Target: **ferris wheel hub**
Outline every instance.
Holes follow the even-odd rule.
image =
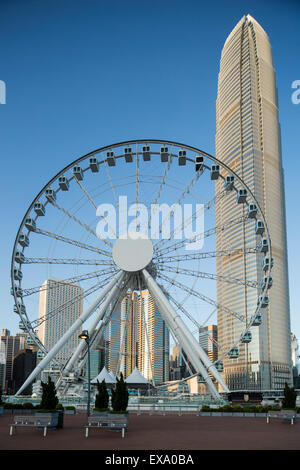
[[[138,232],[132,232],[117,238],[112,250],[113,261],[121,270],[128,272],[137,272],[147,267],[151,261],[153,256],[153,245],[151,240],[147,237]]]

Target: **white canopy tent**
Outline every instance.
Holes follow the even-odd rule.
[[[111,385],[116,383],[116,379],[108,372],[105,366],[104,366],[100,373],[99,373],[97,377],[94,378],[91,382],[91,384],[97,384],[97,382],[101,383],[104,379],[107,385]]]

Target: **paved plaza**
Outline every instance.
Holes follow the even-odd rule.
[[[91,429],[89,437],[85,438],[84,427],[86,418],[85,414],[64,415],[64,429],[48,431],[47,437],[43,437],[43,431],[32,428],[19,428],[9,437],[9,425],[13,419],[13,415],[6,415],[0,416],[0,450],[7,450],[300,450],[300,420],[293,425],[289,423],[275,419],[268,424],[265,418],[210,417],[191,415],[139,415],[131,413],[129,420],[129,428],[123,440],[120,432],[111,432],[106,429]]]

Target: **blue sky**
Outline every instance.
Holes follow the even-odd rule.
[[[283,162],[285,173],[292,331],[300,338],[300,303],[298,289],[300,273],[298,199],[300,166],[299,147],[300,105],[291,104],[292,82],[300,78],[300,46],[299,29],[300,3],[295,1],[223,1],[205,2],[193,0],[126,0],[121,1],[71,0],[32,1],[2,0],[0,4],[0,48],[1,64],[0,79],[6,83],[7,95],[5,105],[0,105],[0,137],[2,213],[0,283],[1,306],[0,311],[0,328],[9,328],[14,334],[18,331],[10,293],[10,257],[17,230],[27,208],[36,195],[52,176],[76,158],[96,148],[128,139],[145,138],[168,139],[194,145],[214,155],[215,119],[215,106],[220,55],[227,36],[243,15],[249,13],[260,23],[269,35],[273,50],[279,98],[279,112],[282,134]]]

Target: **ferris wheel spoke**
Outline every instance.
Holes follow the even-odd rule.
[[[212,394],[219,399],[219,395],[208,373],[208,366],[215,378],[220,384],[224,390],[228,392],[229,390],[223,379],[213,365],[201,346],[194,337],[181,318],[173,308],[167,299],[163,291],[145,268],[142,272],[147,286],[151,294],[155,299],[168,326],[173,330],[190,360],[193,366],[204,378]]]
[[[106,159],[103,159],[105,169],[110,183],[110,187],[112,191],[116,206],[119,210],[119,202],[116,195],[115,189],[111,175],[111,174],[108,167]]]
[[[180,240],[164,248],[156,250],[154,258],[157,258],[165,255],[171,252],[176,251],[183,247],[187,244],[197,242],[203,239],[211,236],[215,234],[226,230],[236,225],[240,224],[249,220],[246,216],[243,216],[227,221],[222,224],[209,229],[195,236],[190,239],[186,239]]]
[[[76,178],[75,180],[77,184],[90,202],[96,210],[97,212],[97,206],[88,192],[83,186]],[[116,238],[117,238],[117,236],[114,230],[110,225],[106,218],[102,215],[100,215],[100,216],[108,226],[109,228]],[[96,237],[99,239],[104,243],[109,246],[112,247],[112,244],[107,240]]]
[[[190,217],[182,219],[180,224],[173,228],[169,238],[164,240],[161,240],[153,246],[159,245],[160,250],[162,246],[174,239],[175,234],[179,232],[180,233],[192,224],[200,214],[203,214],[213,206],[220,200],[224,198],[228,193],[224,188],[223,190],[218,193],[210,200],[200,205],[200,207],[195,211],[193,213]],[[198,178],[201,176],[201,173],[197,172]]]
[[[91,245],[86,244],[77,240],[74,240],[55,233],[50,232],[42,229],[36,228],[34,232],[35,233],[43,235],[71,245],[76,246],[83,249],[101,254],[106,256],[111,257],[111,253]]]
[[[109,266],[113,267],[114,263],[113,262],[108,260],[94,259],[69,258],[27,258],[26,257],[22,264],[55,264],[78,265],[98,265]]]
[[[200,172],[197,172],[187,186],[186,186],[175,204],[180,205],[183,201],[192,188],[198,180],[200,176]],[[167,217],[167,221],[165,217],[161,222],[159,226],[159,230],[157,231],[160,233],[155,233],[154,237],[152,238],[157,238],[161,234],[162,230],[164,224],[170,221],[171,214],[170,210]],[[159,241],[161,242],[155,242],[154,247],[159,244],[163,243],[163,241]]]
[[[117,280],[121,277],[122,273],[119,271],[101,290],[99,294],[89,307],[80,315],[62,337],[58,341],[52,349],[48,353],[39,363],[34,370],[25,381],[21,387],[14,396],[18,396],[35,378],[49,363],[56,355],[70,338],[94,312],[96,310],[103,299],[110,291]]]
[[[236,284],[243,285],[249,287],[256,288],[257,290],[258,285],[258,281],[249,281],[236,278],[232,278],[227,276],[217,275],[209,273],[171,266],[164,264],[161,266],[159,263],[157,266],[159,271],[165,271],[180,274],[186,275],[194,277],[199,278],[214,280],[227,282],[232,284]]]
[[[68,210],[59,205],[57,202],[52,202],[52,205],[69,217],[72,220],[79,225],[84,229],[95,237],[98,241],[100,240],[110,247],[112,246],[111,243],[103,239],[99,238],[94,230],[92,229],[86,224]]]
[[[174,305],[197,327],[197,332],[198,334],[203,327],[204,327],[204,325],[197,322],[193,316],[189,314],[189,312],[173,297],[169,294],[168,293],[169,298]],[[205,332],[205,334],[214,345],[222,352],[222,348],[216,340],[207,332]]]
[[[104,328],[110,319],[117,306],[122,294],[124,293],[128,283],[128,278],[126,281],[126,276],[123,272],[120,277],[116,282],[102,303],[100,308],[92,323],[88,329],[90,340],[89,346],[91,350],[95,349],[103,332]],[[78,370],[81,370],[84,366],[87,359],[87,346],[85,341],[81,341],[75,350],[72,356],[66,365],[63,373],[69,373],[75,365],[75,364],[78,359]],[[108,308],[112,305],[112,308]]]
[[[117,271],[117,268],[113,269],[111,269],[95,271],[80,275],[68,278],[62,279],[58,281],[53,281],[53,285],[47,287],[43,285],[38,286],[30,288],[26,288],[22,289],[22,295],[23,297],[42,292],[43,291],[52,289],[57,287],[55,282],[57,282],[57,286],[60,282],[65,282],[74,283],[78,282],[83,281],[97,277],[98,278],[108,275],[113,274]]]
[[[166,180],[173,160],[172,155],[172,148],[168,159],[168,161],[167,166],[161,179],[161,180],[156,197],[155,198],[150,207],[153,205],[155,208],[160,199],[162,192],[162,191],[166,184]],[[150,216],[148,226],[148,230],[150,230],[151,225],[152,221]],[[152,217],[152,212],[151,215]]]
[[[127,352],[127,350],[125,354],[125,345],[127,336],[129,315],[132,307],[132,294],[131,292],[129,299],[129,306],[127,306],[125,317],[125,321],[123,325],[123,330],[122,327],[122,318],[120,326],[121,330],[121,341],[119,350],[118,355],[117,367],[116,372],[116,376],[118,376],[120,372],[120,368],[122,368],[125,375],[126,371],[126,359],[125,355]]]
[[[253,254],[259,252],[259,245],[244,249],[242,248],[218,250],[217,251],[199,252],[188,254],[184,254],[167,256],[163,256],[159,257],[159,264],[188,261],[195,260],[211,258],[222,257],[226,257],[235,256],[243,254]]]
[[[247,322],[246,321],[245,317],[233,311],[227,307],[222,305],[209,297],[185,285],[180,282],[170,278],[167,276],[163,274],[159,273],[158,276],[160,279],[164,280],[170,284],[170,285],[174,285],[180,289],[181,289],[194,296],[197,297],[211,305],[215,306],[220,310],[222,310],[228,313],[236,318],[243,323]]]
[[[81,293],[72,298],[73,299],[68,300],[54,309],[50,312],[36,320],[35,320],[31,323],[35,325],[35,328],[39,326],[49,319],[54,317],[60,313],[64,312],[67,307],[70,307],[75,303],[85,298],[96,291],[104,287],[108,282],[110,278],[110,276],[100,283],[98,281],[96,284],[85,290]]]

